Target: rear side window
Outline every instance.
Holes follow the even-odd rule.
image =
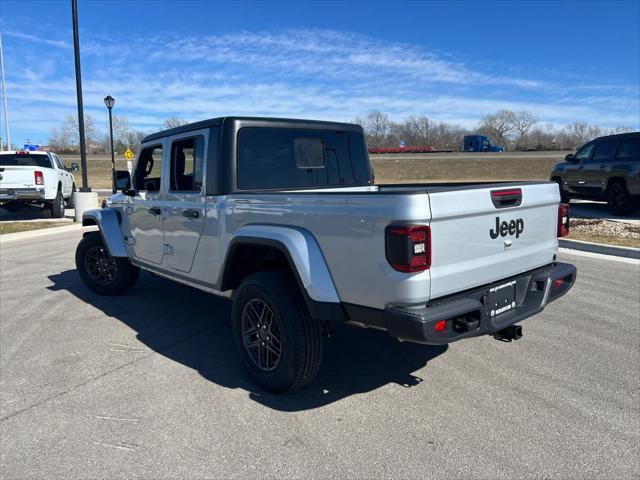
[[[134,188],[139,191],[156,192],[160,191],[162,168],[162,146],[159,145],[145,148],[141,151],[139,156],[134,177]]]
[[[608,140],[605,140],[598,142],[593,154],[592,158],[592,162],[603,162],[608,160],[612,158],[614,149],[617,141],[618,140],[612,139]]]
[[[177,140],[172,143],[171,153],[170,186],[170,191],[193,192],[199,192],[202,190],[203,178],[204,156],[204,136],[199,136]]]
[[[636,158],[640,157],[640,136],[635,136],[622,139],[617,153],[616,158],[621,159]]]
[[[371,181],[371,173],[363,136],[357,132],[293,129],[260,128],[247,127],[240,129],[238,135],[238,189],[269,189],[369,185]]]
[[[57,155],[53,155],[56,165],[59,169],[63,170],[65,169],[64,165],[62,161]]]
[[[52,168],[51,161],[47,155],[17,154],[7,154],[5,155],[0,155],[0,166],[23,166],[47,168]]]

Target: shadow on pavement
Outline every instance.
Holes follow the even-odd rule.
[[[54,285],[47,288],[54,291],[67,290],[78,298],[136,330],[138,340],[160,354],[197,371],[205,378],[227,388],[240,388],[250,392],[251,399],[270,408],[282,411],[299,411],[321,407],[352,395],[373,390],[392,382],[407,388],[417,385],[424,380],[411,374],[424,367],[428,361],[445,352],[447,346],[428,346],[399,342],[382,332],[338,325],[335,337],[325,340],[323,364],[317,377],[309,387],[290,395],[274,395],[261,390],[253,382],[243,367],[232,340],[230,321],[231,301],[143,273],[135,287],[124,296],[106,297],[94,294],[81,281],[75,269],[49,276]]]
[[[65,218],[74,218],[74,209],[65,209],[65,216],[62,218],[52,219],[50,210],[47,208],[43,208],[35,206],[26,206],[14,211],[13,211],[0,207],[0,220],[5,221],[15,221],[38,220],[45,220],[64,221]]]

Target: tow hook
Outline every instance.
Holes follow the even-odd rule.
[[[507,342],[511,342],[512,340],[516,340],[520,339],[523,335],[522,330],[522,326],[518,325],[511,325],[502,330],[498,331],[493,335],[496,340]]]

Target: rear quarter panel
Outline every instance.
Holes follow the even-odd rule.
[[[640,158],[639,160],[625,161],[615,161],[608,166],[609,171],[606,178],[603,182],[603,191],[606,191],[612,180],[621,179],[625,182],[627,189],[631,195],[640,195]]]
[[[340,301],[383,309],[388,302],[405,303],[420,303],[428,300],[430,275],[428,271],[410,275],[398,272],[391,268],[385,258],[385,229],[390,223],[404,221],[428,224],[430,217],[428,194],[331,194],[327,193],[309,194],[277,194],[233,195],[227,199],[225,216],[227,241],[231,238],[236,230],[245,225],[274,225],[291,226],[308,230],[317,240],[337,291]]]

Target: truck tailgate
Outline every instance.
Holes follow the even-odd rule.
[[[34,187],[35,181],[34,172],[37,168],[33,167],[19,166],[0,166],[0,188],[4,189],[21,188],[29,188]]]
[[[431,248],[432,256],[430,297],[435,298],[493,282],[551,263],[557,250],[557,226],[559,197],[557,185],[549,182],[529,184],[479,185],[475,187],[433,189],[428,192],[431,210]],[[516,200],[520,191],[520,201]]]

